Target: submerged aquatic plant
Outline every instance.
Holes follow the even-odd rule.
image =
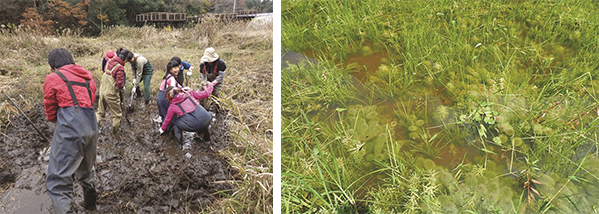
[[[283,155],[287,157],[284,166],[296,177],[284,179],[288,212],[329,212],[356,211],[362,202],[364,212],[420,212],[523,213],[527,212],[590,213],[597,204],[597,171],[590,165],[573,174],[584,158],[591,160],[599,155],[598,144],[599,122],[595,112],[599,89],[596,74],[597,62],[589,59],[599,58],[596,30],[599,25],[599,5],[589,1],[519,1],[515,2],[493,1],[464,2],[438,1],[305,1],[289,0],[282,4],[282,45],[298,52],[308,50],[331,67],[322,70],[310,68],[292,68],[283,72],[282,80],[284,124],[295,127],[286,131],[287,140]],[[458,154],[455,145],[474,146],[479,150],[464,155],[463,162],[456,169],[434,166],[435,157],[446,150],[435,150],[452,141],[454,155]],[[360,116],[350,116],[349,110],[342,113],[343,120],[331,122],[337,107],[347,108],[358,103],[364,107],[400,103],[393,107],[396,117],[381,116],[379,109],[362,112]],[[410,191],[408,184],[425,185],[408,181],[410,176],[424,178],[427,169],[435,171],[438,188],[428,202],[421,186],[415,186]],[[379,49],[389,54],[377,66],[346,63],[349,58],[378,53]],[[311,113],[311,119],[323,129],[308,131],[296,123],[302,110]],[[351,75],[366,75],[365,81],[352,86]],[[376,170],[383,179],[365,178],[362,174]],[[362,71],[349,74],[332,68],[334,63],[351,71]],[[538,169],[527,170],[525,159],[535,162]],[[370,121],[371,115],[364,112],[378,112],[378,123]],[[311,159],[316,145],[321,145],[316,160]],[[404,164],[418,158],[424,159],[418,164]],[[595,153],[586,153],[582,151],[593,146]],[[342,123],[333,129],[326,127],[331,123]],[[398,120],[395,130],[389,120]],[[443,97],[432,102],[430,97]],[[369,191],[368,197],[358,194]],[[558,101],[563,99],[562,103],[552,107]],[[347,199],[350,203],[335,199]],[[389,129],[399,133],[390,134]],[[311,164],[297,164],[307,161]]]
[[[537,191],[536,185],[541,185],[542,183],[536,180],[534,177],[535,172],[539,170],[538,168],[533,165],[537,163],[537,161],[532,161],[532,163],[528,163],[527,166],[528,165],[526,169],[525,169],[520,172],[521,176],[517,179],[522,182],[522,186],[524,190],[523,194],[525,195],[526,199],[528,205],[533,205],[533,201],[537,198],[541,197],[541,195],[538,190]],[[527,158],[527,162],[529,162]]]

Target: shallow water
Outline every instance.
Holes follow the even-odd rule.
[[[361,82],[364,83],[369,75],[374,75],[379,67],[383,62],[388,60],[388,53],[385,51],[379,51],[370,53],[366,56],[360,55],[352,55],[347,58],[342,64],[344,68],[348,69],[351,75]],[[307,51],[301,52],[309,59],[314,59],[318,58],[314,52],[309,50],[305,50]]]
[[[481,201],[492,199],[496,202],[493,206],[507,212],[512,209],[511,205],[512,201],[517,202],[523,190],[518,178],[526,167],[522,163],[523,157],[512,150],[503,149],[489,141],[481,141],[474,128],[466,126],[457,126],[461,131],[460,135],[453,133],[442,124],[447,123],[455,123],[457,111],[453,106],[454,102],[445,94],[443,86],[436,88],[421,82],[417,82],[411,86],[416,93],[411,94],[421,94],[410,98],[400,98],[388,100],[372,99],[374,95],[364,89],[364,83],[371,75],[375,75],[376,69],[369,68],[380,66],[386,57],[385,53],[379,52],[367,57],[361,56],[351,56],[342,64],[346,69],[350,63],[355,63],[358,72],[349,72],[353,77],[360,80],[352,83],[358,88],[356,97],[361,97],[366,104],[368,100],[381,100],[370,105],[354,105],[354,108],[369,108],[364,115],[371,111],[373,105],[376,112],[376,120],[383,126],[391,124],[396,124],[392,129],[392,141],[398,141],[402,149],[396,154],[405,158],[409,156],[417,160],[415,166],[424,169],[436,169],[444,176],[452,179],[439,181],[443,186],[453,182],[456,186],[460,183],[460,188],[442,197],[445,203],[457,203],[455,197],[474,193],[479,196]],[[390,177],[383,173],[377,173],[363,178],[364,185],[356,191],[357,199],[365,199],[369,198],[369,192],[376,191],[385,186]],[[319,123],[326,123],[331,127],[340,122],[334,107],[309,113],[310,120]],[[464,170],[473,173],[480,171],[480,177],[476,178],[465,177],[466,181],[456,181],[453,173],[461,174]],[[380,167],[380,159],[375,158],[365,164],[367,169],[357,167],[363,174]],[[445,108],[449,115],[443,123],[434,119],[435,111],[440,108]],[[365,143],[364,147],[376,142],[371,136],[357,137],[357,131],[348,134]],[[415,120],[424,120],[423,124],[418,127],[418,138],[408,128]],[[436,151],[433,158],[417,148],[426,148]],[[596,197],[595,193],[586,192],[576,196],[581,198]],[[490,139],[501,134],[494,130],[488,130]],[[397,114],[402,111],[407,111],[416,118],[411,118],[407,115]],[[578,206],[586,208],[593,207],[582,201]],[[365,116],[356,116],[364,118],[369,126],[373,125]],[[314,58],[311,52],[304,52],[308,58]],[[539,176],[551,177],[543,172],[537,172]],[[554,174],[550,174],[553,179],[561,179]],[[426,134],[427,139],[421,139],[422,134]],[[544,182],[535,188],[543,188]],[[334,145],[342,149],[344,145]],[[355,117],[349,120],[355,121]],[[293,55],[298,57],[297,52]],[[367,154],[365,159],[369,160]]]
[[[47,213],[47,210],[52,206],[52,202],[47,194],[39,194],[35,192],[30,190],[20,189],[16,189],[7,193],[0,198],[3,202],[3,206],[0,207],[0,213],[19,213],[38,214]]]

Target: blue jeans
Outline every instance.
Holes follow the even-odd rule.
[[[165,96],[165,91],[161,90],[158,92],[157,101],[157,105],[159,114],[162,119],[162,122],[164,122],[165,117],[167,113],[168,108],[170,104],[166,99]]]

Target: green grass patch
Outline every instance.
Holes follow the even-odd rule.
[[[599,4],[589,1],[489,1],[467,2],[437,1],[287,1],[282,2],[282,46],[319,60],[319,64],[293,65],[282,70],[282,170],[283,212],[368,212],[377,213],[400,212],[546,213],[561,212],[596,212],[598,173],[591,163],[596,163],[599,155],[597,128],[599,113],[597,70],[599,66],[599,46],[596,33],[599,29]]]

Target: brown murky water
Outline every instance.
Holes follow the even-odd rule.
[[[469,144],[462,139],[451,139],[440,126],[432,121],[431,117],[438,106],[442,105],[450,107],[453,105],[453,101],[444,93],[444,87],[434,88],[426,86],[414,86],[414,90],[421,90],[422,94],[413,99],[393,100],[386,100],[376,97],[376,94],[369,93],[362,84],[368,79],[370,75],[375,75],[378,67],[388,61],[389,54],[383,51],[379,51],[367,56],[349,56],[341,65],[346,68],[353,67],[352,77],[360,95],[365,100],[379,100],[374,105],[378,106],[379,119],[382,124],[386,124],[399,119],[395,112],[402,107],[399,106],[407,106],[409,111],[418,114],[419,118],[424,119],[425,123],[423,126],[426,130],[428,136],[438,135],[435,139],[430,142],[431,148],[439,150],[436,157],[432,159],[436,165],[446,167],[452,169],[461,164],[484,164],[488,161],[492,161],[498,164],[504,164],[509,161],[510,153],[506,151],[502,151],[499,147],[489,144],[486,149],[494,153],[485,153],[478,148]],[[288,57],[288,63],[297,63],[306,58],[313,62],[315,58],[318,58],[313,51],[305,51],[301,53],[293,52],[287,56],[284,55],[283,58]],[[395,126],[393,140],[411,140],[408,135],[409,131],[403,126]],[[377,174],[368,179],[366,186],[377,186],[380,182],[384,182],[385,176]],[[414,145],[403,145],[402,150],[410,153],[416,157],[425,157],[425,155],[412,151]],[[324,111],[332,114],[336,114],[334,109],[321,110],[319,114],[312,114],[312,116],[317,117],[322,116]],[[411,144],[417,144],[422,143],[417,140],[412,140]],[[312,118],[312,120],[319,120],[316,118]],[[360,192],[358,195],[366,193]],[[291,58],[295,60],[289,60]]]
[[[159,135],[157,131],[160,125],[152,120],[157,114],[156,103],[151,103],[146,107],[139,98],[135,103],[136,110],[128,115],[131,124],[122,123],[120,134],[114,135],[110,132],[110,121],[105,119],[101,124],[101,131],[98,141],[98,156],[95,167],[96,173],[96,188],[98,192],[98,210],[91,213],[185,213],[193,210],[197,211],[221,197],[221,194],[231,194],[235,187],[231,185],[236,179],[237,173],[218,152],[226,147],[229,141],[228,124],[225,112],[218,112],[211,126],[211,142],[195,139],[191,132],[184,135],[185,148],[177,144],[172,134]],[[11,124],[4,128],[6,135],[0,138],[0,175],[9,175],[15,179],[0,179],[0,188],[9,190],[0,195],[0,213],[47,213],[51,211],[51,202],[45,190],[45,174],[47,167],[47,155],[41,152],[49,146],[48,142],[43,141],[21,115],[10,118]],[[25,113],[50,140],[55,126],[46,120],[42,103]],[[75,181],[74,204],[83,201],[81,188]],[[81,206],[75,206],[75,211],[85,211]]]
[[[364,83],[369,75],[375,74],[380,65],[388,58],[388,52],[384,51],[373,52],[373,53],[366,56],[357,56],[353,55],[348,57],[342,64],[344,68],[351,67],[350,72],[351,75],[361,82]],[[308,50],[307,51],[301,52],[310,59],[316,59],[315,52]]]

